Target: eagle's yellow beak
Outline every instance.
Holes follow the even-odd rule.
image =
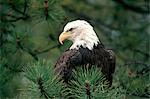
[[[70,37],[71,37],[71,33],[69,32],[64,32],[60,34],[59,39],[59,41],[62,45],[63,43],[63,41]]]

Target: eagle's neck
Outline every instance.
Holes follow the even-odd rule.
[[[89,33],[85,32],[87,33],[82,33],[82,35],[80,35],[76,38],[73,40],[73,43],[71,47],[69,48],[72,49],[77,49],[77,50],[82,46],[84,48],[89,48],[87,49],[92,50],[94,46],[97,46],[100,42],[95,32],[93,31],[92,31]],[[94,33],[91,33],[92,32]]]

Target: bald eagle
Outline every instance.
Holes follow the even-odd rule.
[[[102,43],[101,43],[96,34],[93,28],[87,21],[81,20],[76,20],[66,24],[63,31],[60,35],[59,37],[59,41],[62,45],[63,43],[63,41],[67,39],[73,42],[72,46],[62,54],[56,63],[55,68],[56,73],[60,75],[64,80],[64,82],[68,83],[68,82],[72,77],[72,69],[78,66],[95,66],[99,67],[103,74],[104,74],[110,85],[112,84],[112,77],[115,70],[115,56],[113,51],[111,50],[106,49]]]

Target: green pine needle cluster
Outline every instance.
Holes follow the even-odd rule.
[[[108,88],[108,84],[105,77],[104,76],[99,68],[93,66],[92,68],[79,68],[73,71],[73,76],[74,80],[71,80],[68,86],[65,91],[67,93],[65,93],[69,98],[80,99],[117,99],[117,98],[119,99],[125,95],[125,91],[120,88]]]
[[[27,80],[25,92],[28,94],[26,95],[31,97],[29,98],[36,98],[53,99],[51,98],[58,99],[62,98],[69,99],[71,98],[76,99],[119,99],[125,97],[125,90],[119,87],[108,88],[107,82],[100,69],[96,67],[93,66],[92,68],[78,68],[74,70],[73,71],[73,79],[67,84],[63,83],[63,80],[59,78],[59,76],[55,74],[53,65],[49,62],[47,62],[43,60],[28,65],[26,70],[25,71],[25,77]]]
[[[33,63],[27,66],[29,67],[26,69],[25,76],[27,79],[27,85],[26,90],[29,94],[30,97],[31,95],[33,99],[41,98],[50,99],[54,98],[56,99],[61,97],[61,92],[63,87],[63,83],[62,82],[59,78],[54,72],[54,70],[53,66],[49,63],[45,61],[38,61],[40,62]]]
[[[141,96],[142,98],[142,96],[149,97],[150,95],[150,86],[149,81],[150,83],[149,77],[149,73],[147,72],[142,74],[138,73],[140,74],[135,73],[139,71],[137,70],[129,70],[129,68],[123,67],[121,68],[119,68],[119,72],[118,75],[115,75],[114,78],[116,81],[119,80],[118,82],[120,83],[120,87],[121,85],[125,90],[126,88],[126,93],[129,95]],[[140,66],[142,65],[136,65],[136,67]],[[148,71],[148,69],[150,68],[146,67]],[[118,72],[117,70],[116,72]]]

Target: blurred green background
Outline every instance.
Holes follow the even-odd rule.
[[[58,39],[59,34],[63,31],[63,28],[67,22],[79,19],[87,20],[93,27],[102,42],[108,49],[112,49],[116,54],[117,60],[116,71],[114,75],[114,80],[113,85],[123,86],[122,87],[127,90],[128,98],[136,97],[135,99],[149,98],[150,96],[150,34],[150,0],[1,0],[0,3],[0,68],[0,98],[4,99],[7,98],[18,98],[25,84],[24,80],[23,71],[27,64],[36,61],[43,59],[51,61],[54,66],[56,61],[63,52],[70,47],[72,43],[70,41],[66,41],[63,46],[59,44]]]

